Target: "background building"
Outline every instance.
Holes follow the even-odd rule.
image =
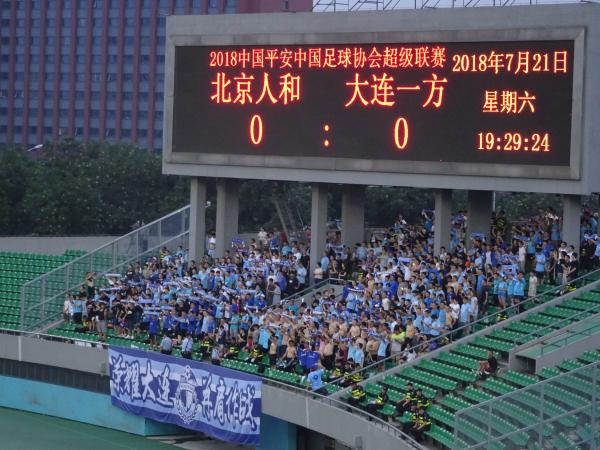
[[[70,136],[82,141],[128,141],[150,149],[160,149],[162,144],[165,18],[169,15],[311,11],[312,0],[10,0],[0,2],[0,144],[18,144],[28,147]]]

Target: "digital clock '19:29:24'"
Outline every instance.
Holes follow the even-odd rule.
[[[477,150],[484,151],[515,151],[538,152],[551,152],[549,133],[538,132],[530,133],[508,132],[501,134],[496,134],[492,132],[479,132],[477,135]]]

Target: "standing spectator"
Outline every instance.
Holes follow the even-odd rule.
[[[531,298],[535,297],[537,294],[538,279],[535,273],[531,273],[530,278],[529,276],[528,293],[528,297]]]
[[[550,283],[554,285],[556,284],[558,267],[558,263],[557,252],[556,250],[552,250],[548,259],[547,266],[547,271]],[[540,280],[536,277],[538,284]]]
[[[82,319],[84,304],[82,297],[78,297],[72,302],[73,304],[73,322],[77,324],[82,324]]]
[[[323,387],[325,384],[322,379],[324,371],[323,366],[319,363],[318,363],[312,367],[307,377],[307,379],[310,384],[310,389],[314,392],[323,395],[327,395],[327,390]]]
[[[469,319],[471,316],[471,305],[467,300],[463,298],[461,301],[459,317],[459,327],[463,327],[467,325],[469,323]]]
[[[353,358],[356,368],[362,368],[364,361],[364,357],[363,344],[362,342],[358,342],[356,347],[354,351]]]
[[[519,270],[521,271],[525,271],[526,267],[526,259],[527,255],[526,252],[526,248],[523,242],[519,240],[518,249],[518,254]]]
[[[268,236],[266,232],[262,226],[258,234],[258,241],[259,247],[261,251],[266,247],[267,243],[267,238]]]
[[[276,365],[277,357],[277,345],[278,339],[276,336],[272,336],[269,340],[269,346],[268,350],[269,364],[272,369],[274,369]]]
[[[269,278],[266,290],[266,294],[267,304],[270,306],[274,304],[274,299],[276,286],[277,286],[273,278]]]
[[[220,365],[221,356],[222,350],[221,352],[221,347],[222,346],[218,345],[212,348],[211,353],[211,363],[214,365]]]
[[[71,322],[73,318],[73,302],[72,295],[70,294],[66,294],[65,299],[63,306],[63,319],[67,322]]]
[[[191,333],[188,332],[183,340],[181,347],[181,353],[182,357],[188,359],[192,359],[193,339]]]
[[[506,308],[506,303],[508,288],[507,278],[505,274],[501,279],[499,279],[497,286],[497,292],[498,304],[501,310]]]
[[[535,260],[535,270],[539,283],[543,283],[546,267],[546,257],[542,251],[541,247],[538,246],[536,249]]]
[[[479,313],[479,300],[477,296],[475,294],[472,289],[470,291],[469,289],[470,301],[470,310],[469,314],[470,314],[471,321],[476,321]]]
[[[313,276],[315,285],[316,284],[322,281],[324,277],[324,272],[322,268],[322,263],[318,262],[314,270],[314,274]]]
[[[558,262],[557,269],[557,273],[560,280],[560,284],[565,287],[568,283],[568,277],[570,268],[569,267],[569,261],[567,253],[563,251],[560,254],[560,258]]]
[[[172,353],[173,342],[169,334],[165,334],[160,344],[160,350],[162,354],[171,355]]]
[[[513,305],[515,305],[518,313],[520,310],[520,304],[523,301],[525,293],[525,288],[526,282],[523,277],[523,273],[519,272],[514,282],[513,291]]]
[[[306,269],[301,261],[299,261],[296,270],[296,274],[298,281],[298,290],[300,291],[305,289],[306,288],[307,274],[308,274],[307,269]]]
[[[90,272],[88,272],[86,276],[86,281],[85,279],[86,285],[88,299],[94,296],[95,289],[94,284],[94,273]]]
[[[483,316],[487,315],[488,310],[488,306],[490,302],[491,295],[491,287],[487,277],[484,278],[482,283],[480,301],[482,317]]]
[[[156,340],[156,336],[158,333],[160,326],[160,320],[158,314],[151,314],[148,325],[149,343],[154,348],[157,344]]]
[[[216,239],[215,235],[211,233],[208,239],[208,241],[207,252],[210,257],[214,257],[215,256],[216,246]]]
[[[97,329],[101,340],[106,340],[107,336],[107,311],[105,303],[101,302],[98,309],[96,313]]]
[[[579,273],[579,264],[578,257],[577,253],[573,252],[570,258],[569,266],[568,281],[569,282],[570,282],[577,278]]]
[[[323,272],[323,277],[327,277],[330,261],[327,252],[323,252],[323,255],[320,261],[320,266]]]

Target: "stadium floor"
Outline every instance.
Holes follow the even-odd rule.
[[[130,450],[173,450],[177,447],[135,435],[86,424],[53,417],[10,409],[0,408],[0,449],[6,450]]]

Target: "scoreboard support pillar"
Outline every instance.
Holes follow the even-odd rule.
[[[328,197],[327,184],[316,183],[312,185],[311,225],[310,263],[310,279],[314,281],[314,270],[320,261],[325,248],[327,236],[327,217]]]
[[[365,193],[366,187],[362,185],[344,185],[342,195],[342,243],[346,246],[351,247],[364,240],[364,209]]]
[[[190,225],[189,246],[190,260],[200,261],[205,253],[206,235],[206,183],[203,178],[195,177],[191,177],[190,202]]]
[[[239,196],[239,181],[236,179],[218,179],[216,184],[217,190],[216,230],[216,241],[215,256],[222,257],[227,250],[231,249],[232,239],[236,237],[238,233],[239,203],[238,194]]]
[[[564,194],[563,199],[562,235],[562,240],[566,242],[569,245],[573,245],[578,252],[581,238],[580,216],[581,212],[581,196],[577,195],[570,195]]]
[[[435,190],[434,196],[435,200],[434,233],[434,255],[438,256],[440,253],[443,246],[447,251],[450,243],[451,219],[452,207],[452,190],[445,189]]]
[[[466,247],[471,247],[471,236],[479,234],[485,236],[486,242],[489,242],[492,210],[492,201],[493,191],[468,190],[468,223],[466,241]]]

